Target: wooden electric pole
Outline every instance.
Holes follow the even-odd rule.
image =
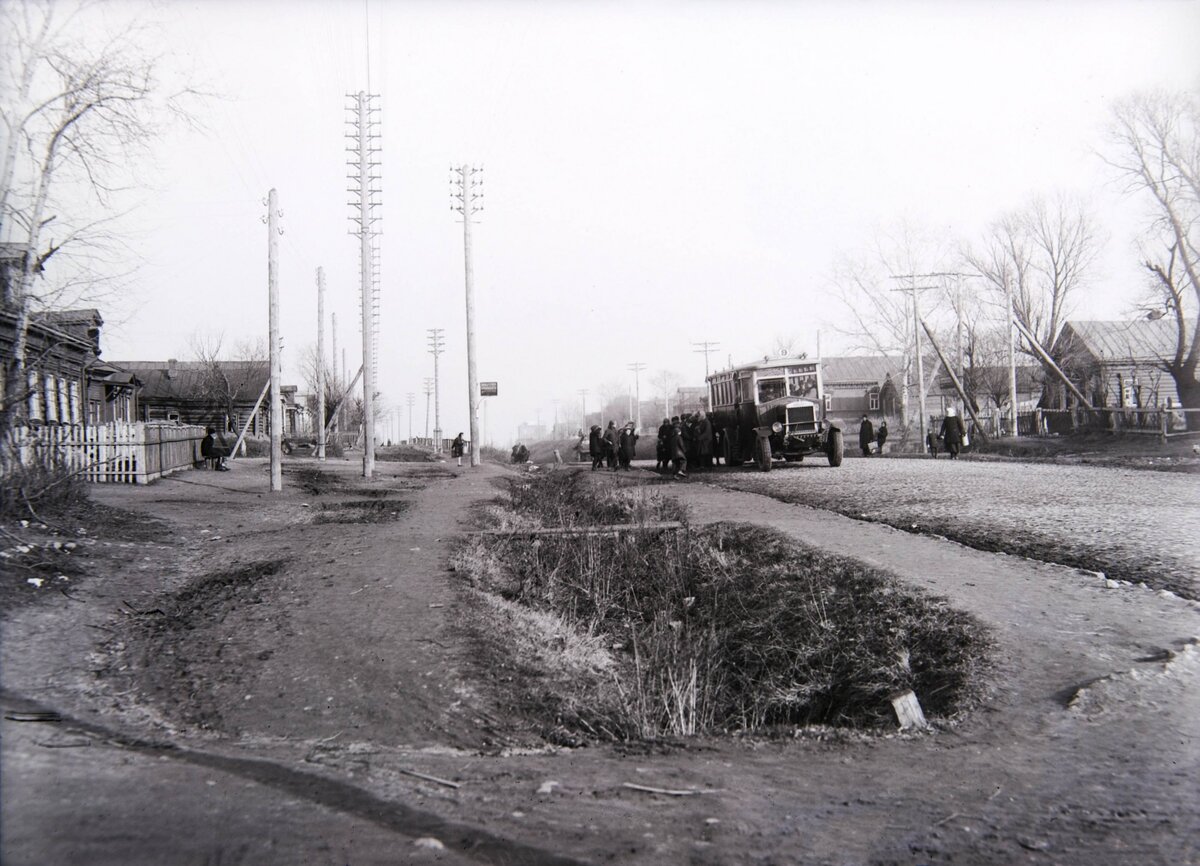
[[[325,276],[323,267],[317,267],[317,312],[318,324],[316,370],[317,406],[318,425],[317,434],[317,459],[322,462],[326,459],[325,424],[325,392],[324,327]]]
[[[415,394],[412,392],[407,392],[406,399],[408,411],[408,444],[412,445],[412,423],[413,409],[415,402]]]
[[[270,488],[273,493],[282,491],[281,463],[282,459],[282,408],[280,400],[280,369],[278,261],[278,236],[281,232],[278,224],[279,214],[277,191],[273,187],[269,192],[267,205],[268,241],[269,324],[268,345],[269,356]]]
[[[444,350],[444,339],[441,335],[444,329],[431,327],[428,331],[429,352],[433,355],[434,367],[433,385],[434,405],[434,454],[442,453],[443,434],[440,424],[440,394],[439,357]]]
[[[474,311],[473,268],[471,238],[472,215],[482,210],[482,191],[476,188],[482,186],[482,179],[475,179],[483,170],[465,165],[453,169],[451,196],[457,202],[451,204],[451,209],[459,212],[463,216],[464,244],[466,326],[468,381],[469,425],[471,442],[470,465],[475,467],[480,465],[479,428],[478,416],[480,397],[476,365]]]
[[[349,189],[358,199],[350,204],[357,212],[350,218],[358,227],[353,233],[359,238],[360,289],[363,350],[363,433],[364,440],[363,477],[369,479],[373,477],[375,458],[374,402],[376,381],[375,345],[377,333],[377,311],[378,263],[374,244],[377,233],[373,226],[379,218],[374,211],[379,205],[379,155],[380,151],[378,109],[372,103],[378,96],[361,92],[348,95],[351,132],[346,136],[354,142],[346,147],[353,159],[347,163],[353,167],[347,179],[358,186]]]
[[[893,280],[909,280],[910,285],[893,291],[910,292],[912,301],[914,338],[919,396],[919,419],[920,447],[923,449],[927,440],[928,430],[926,407],[926,389],[924,377],[923,352],[920,333],[921,329],[921,319],[919,307],[919,292],[937,288],[937,286],[917,286],[916,279],[938,275],[936,274],[905,274],[903,275],[890,275]]]
[[[633,372],[635,376],[636,412],[636,429],[640,433],[642,426],[641,410],[640,391],[640,380],[639,373],[646,368],[646,364],[639,362],[634,362],[626,367]]]
[[[693,349],[694,353],[702,353],[705,357],[705,380],[707,385],[707,380],[710,373],[709,364],[709,355],[714,352],[719,348],[719,342],[706,341],[692,342],[692,345],[701,348]]]

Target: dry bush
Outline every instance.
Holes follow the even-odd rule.
[[[592,712],[606,717],[605,729],[621,738],[753,730],[779,725],[832,725],[853,727],[894,726],[890,695],[913,688],[931,718],[951,716],[966,707],[977,694],[989,643],[982,627],[969,616],[858,561],[809,548],[776,531],[740,524],[715,524],[699,530],[642,529],[609,534],[531,536],[519,533],[476,538],[463,547],[454,565],[480,589],[556,616],[581,634],[600,635],[618,651],[616,682],[623,710],[615,720],[607,708]],[[544,516],[544,523],[618,523],[619,504],[610,490],[553,474],[512,486],[512,504],[519,514]],[[647,504],[641,514],[664,512]]]
[[[24,459],[15,445],[5,445],[6,451],[0,465],[3,477],[0,486],[0,522],[28,518],[40,519],[46,515],[53,515],[85,503],[88,498],[87,485],[80,474],[71,470],[57,449],[34,440],[28,447]]]

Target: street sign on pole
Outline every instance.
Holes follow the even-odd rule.
[[[498,383],[494,381],[481,381],[479,384],[481,397],[498,396]]]

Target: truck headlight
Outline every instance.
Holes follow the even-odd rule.
[[[784,428],[780,422],[777,421],[772,424],[771,428],[774,434],[778,434],[782,432]]]

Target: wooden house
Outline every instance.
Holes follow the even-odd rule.
[[[1176,333],[1173,321],[1166,319],[1150,320],[1141,319],[1132,321],[1067,321],[1054,344],[1051,354],[1068,377],[1097,408],[1139,408],[1178,407],[1180,403],[1174,380],[1165,369],[1164,360],[1174,356],[1176,345]],[[1074,398],[1060,381],[1048,380],[1043,400],[1044,408],[1067,408],[1073,406]]]

